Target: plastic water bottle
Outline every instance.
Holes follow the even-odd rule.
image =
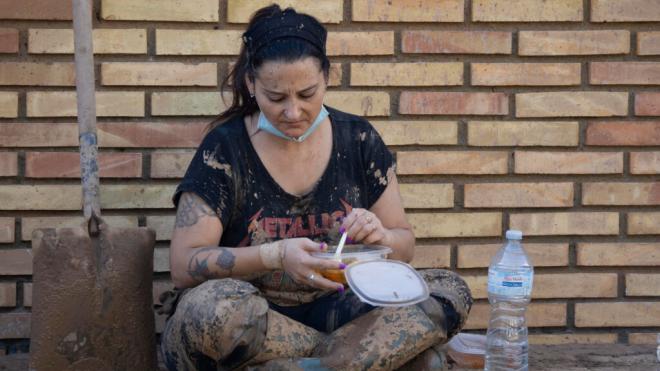
[[[507,230],[506,235],[507,243],[499,250],[492,260],[489,268],[488,279],[488,294],[491,310],[486,342],[485,371],[511,370],[528,370],[528,332],[525,319],[525,311],[531,299],[531,294],[533,283],[533,268],[521,244],[522,232],[514,230]]]

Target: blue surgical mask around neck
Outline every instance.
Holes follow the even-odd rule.
[[[271,134],[287,140],[293,141],[299,143],[303,141],[312,134],[329,114],[325,107],[322,105],[319,113],[315,120],[312,124],[301,136],[297,137],[292,137],[288,136],[275,127],[265,116],[262,112],[260,112],[258,122],[258,129],[263,130]]]

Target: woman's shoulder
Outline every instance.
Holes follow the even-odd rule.
[[[374,130],[373,126],[369,122],[369,121],[362,117],[357,115],[338,110],[332,107],[326,106],[331,118],[340,130],[357,131]]]
[[[223,143],[228,144],[240,142],[243,136],[244,124],[242,117],[237,116],[219,124],[215,124],[206,133],[202,141],[202,145],[215,145]]]

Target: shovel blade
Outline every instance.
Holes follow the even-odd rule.
[[[155,330],[152,306],[152,286],[154,231],[146,228],[111,228],[102,222],[98,236],[90,237],[85,228],[39,229],[33,234],[32,247],[34,256],[33,265],[33,298],[31,332],[30,370],[57,370],[92,369],[96,371],[115,370],[152,370],[156,368]]]

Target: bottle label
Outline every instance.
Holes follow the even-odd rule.
[[[498,295],[505,296],[529,296],[531,293],[533,274],[531,270],[524,272],[517,271],[495,270],[489,270],[488,287],[488,292]]]

